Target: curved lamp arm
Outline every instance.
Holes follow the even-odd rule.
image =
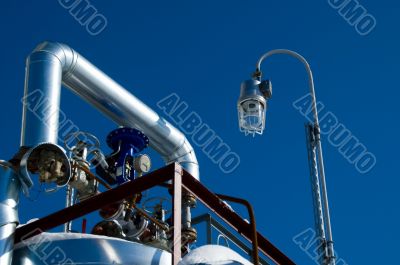
[[[329,264],[335,264],[334,252],[333,245],[333,240],[331,228],[329,208],[325,176],[324,164],[322,152],[322,147],[320,137],[320,132],[318,114],[315,92],[313,76],[312,71],[309,64],[305,58],[301,55],[296,52],[290,50],[284,49],[276,49],[268,52],[262,55],[257,62],[256,66],[256,70],[253,76],[254,79],[261,80],[262,73],[260,69],[262,62],[267,58],[273,55],[278,54],[284,54],[289,55],[296,58],[302,62],[306,69],[308,76],[309,88],[312,99],[312,108],[314,121],[314,125],[317,130],[316,135],[316,145],[318,152],[318,164],[319,172],[321,183],[322,195],[324,203],[324,213],[326,228],[327,236],[326,240],[328,252]]]
[[[314,81],[312,71],[309,64],[305,58],[301,55],[291,50],[285,49],[276,49],[268,52],[261,56],[257,62],[256,67],[256,71],[253,75],[255,78],[260,79],[262,74],[261,70],[261,63],[267,58],[273,55],[278,54],[284,54],[289,55],[296,58],[302,62],[306,69],[308,75],[308,79],[310,92],[312,99],[312,108],[314,121],[315,125],[319,128],[318,112],[317,109],[315,92],[314,87]]]

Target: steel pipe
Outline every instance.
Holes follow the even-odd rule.
[[[14,244],[14,235],[17,225],[19,221],[18,216],[18,210],[19,196],[21,189],[21,183],[12,167],[9,163],[4,161],[0,161],[0,265],[11,265],[12,261]]]
[[[61,84],[63,84],[76,94],[119,125],[137,128],[149,137],[151,147],[159,153],[167,164],[177,162],[199,180],[199,169],[197,159],[192,147],[184,135],[177,129],[154,111],[71,48],[63,44],[48,42],[43,42],[30,55],[27,60],[24,98],[22,130],[21,135],[21,146],[34,146],[39,143],[46,142],[57,144],[58,138],[60,111],[59,113]]]

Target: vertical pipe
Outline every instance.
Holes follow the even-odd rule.
[[[68,185],[66,189],[66,207],[64,208],[67,208],[73,205],[74,200],[75,196],[75,189]],[[67,233],[71,232],[72,230],[72,221],[68,221],[64,226],[64,232]]]
[[[39,143],[45,142],[57,144],[58,136],[59,113],[62,73],[62,66],[60,60],[52,54],[42,51],[31,54],[27,60],[27,64],[25,82],[25,90],[23,100],[23,112],[21,138],[21,146],[35,146]]]
[[[19,194],[21,189],[21,185],[19,180],[15,172],[12,168],[11,164],[4,161],[0,161],[0,265],[11,265],[12,261],[14,244],[14,233],[17,225],[19,221],[18,218],[18,212]]]
[[[316,144],[315,129],[312,124],[305,124],[306,134],[306,144],[308,153],[308,157],[310,176],[311,189],[314,209],[315,228],[319,243],[317,244],[318,248],[318,255],[320,264],[323,264],[325,259],[328,257],[328,252],[326,251],[325,244],[326,240],[324,220],[323,209],[320,190],[320,185],[318,173],[317,157]]]
[[[190,206],[188,206],[183,203],[182,208],[182,223],[183,229],[186,229],[191,227],[191,210]]]
[[[324,206],[325,212],[324,210],[326,224],[327,236],[327,241],[328,259],[327,264],[330,265],[335,265],[336,263],[335,259],[335,255],[333,243],[333,239],[331,227],[330,216],[328,198],[326,184],[324,169],[324,165],[322,151],[322,147],[321,142],[319,139],[317,147],[318,149],[319,164],[321,180],[321,185],[322,193],[324,200]],[[318,138],[320,137],[318,133]]]
[[[13,235],[15,231],[16,227],[16,223],[11,223],[0,226],[0,237],[1,235],[0,244],[0,264],[5,265],[10,265],[12,262],[13,251],[14,243],[14,239]]]

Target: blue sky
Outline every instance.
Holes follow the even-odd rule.
[[[377,25],[367,36],[361,36],[326,0],[298,1],[291,0],[271,1],[125,1],[92,1],[98,12],[107,19],[107,27],[96,36],[91,35],[57,0],[28,1],[3,1],[0,11],[0,18],[2,61],[0,65],[3,123],[0,133],[0,154],[2,159],[8,159],[18,150],[21,124],[25,58],[36,45],[45,40],[57,41],[67,43],[143,101],[161,113],[155,103],[174,92],[202,118],[241,159],[240,167],[227,175],[200,150],[195,148],[200,163],[202,182],[214,191],[239,196],[250,200],[255,208],[259,230],[298,264],[313,264],[311,259],[293,242],[292,238],[313,225],[313,217],[304,132],[304,118],[291,104],[308,92],[306,75],[302,65],[294,59],[283,55],[272,57],[263,64],[264,76],[273,80],[274,92],[267,114],[267,128],[264,135],[253,138],[242,135],[238,130],[236,107],[240,83],[249,77],[259,56],[266,51],[276,48],[288,48],[299,52],[307,58],[314,72],[317,97],[377,159],[376,166],[368,173],[362,174],[323,136],[323,143],[335,246],[339,256],[349,264],[398,265],[397,253],[400,221],[398,187],[400,183],[397,167],[399,150],[398,93],[399,28],[397,20],[400,4],[392,1],[359,0],[360,4],[376,19]],[[105,150],[105,136],[115,125],[65,89],[62,93],[62,111],[83,130],[92,132],[101,139]],[[63,192],[50,195],[40,194],[39,201],[34,203],[24,199],[21,204],[21,221],[42,216],[64,206]],[[157,154],[151,152],[155,168],[163,165]]]

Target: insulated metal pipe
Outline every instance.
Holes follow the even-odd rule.
[[[18,216],[18,210],[19,196],[21,188],[20,180],[18,178],[15,172],[12,168],[12,165],[4,161],[0,161],[0,265],[11,265],[12,261],[14,244],[14,233],[17,225],[19,221]]]
[[[176,162],[180,164],[193,176],[199,180],[199,166],[193,148],[181,132],[146,105],[71,48],[63,44],[48,42],[44,42],[37,47],[27,59],[22,130],[21,135],[21,146],[33,146],[39,143],[46,142],[57,144],[59,125],[60,92],[62,83],[71,90],[119,125],[137,128],[149,137],[151,147],[159,153],[167,164]]]

